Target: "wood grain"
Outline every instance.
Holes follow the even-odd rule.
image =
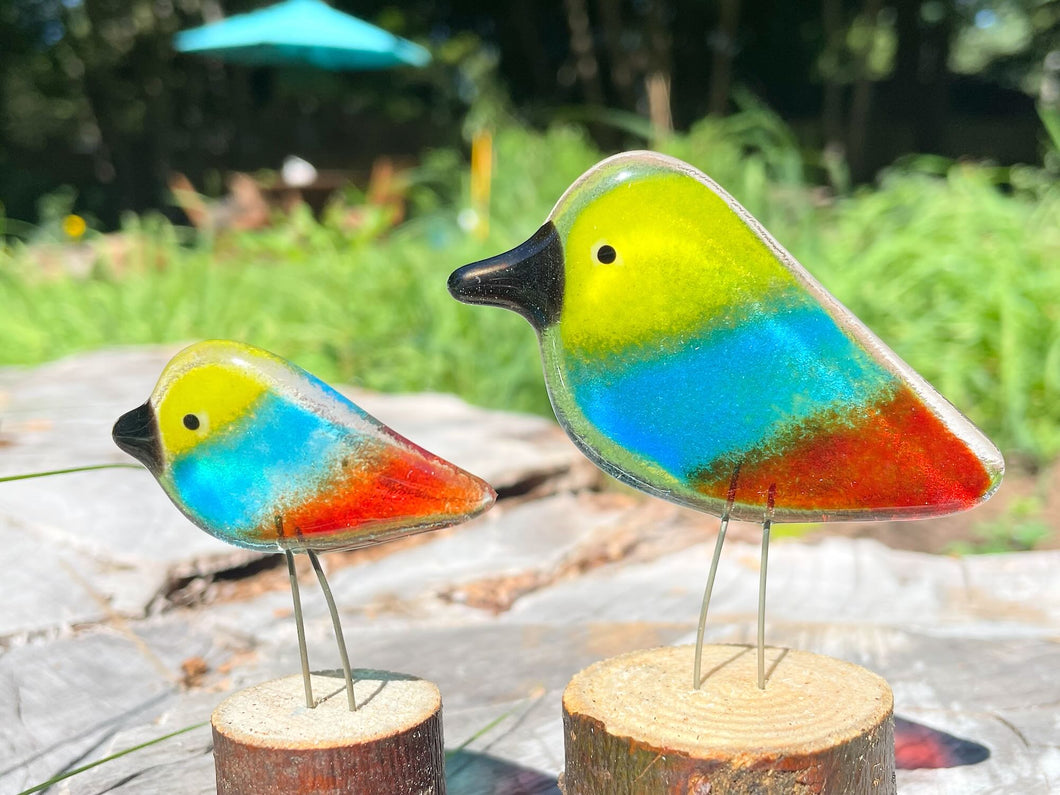
[[[225,700],[212,714],[217,790],[221,795],[338,795],[347,793],[361,795],[445,795],[445,784],[440,692],[434,684],[421,679],[387,672],[358,670],[354,674],[358,710],[348,710],[341,673],[312,676],[314,692],[324,695],[312,711],[305,706],[301,675],[285,677],[242,690]]]
[[[718,645],[704,648],[705,679],[699,691],[691,688],[692,646],[659,648],[629,653],[594,664],[571,679],[563,698],[566,762],[563,784],[565,795],[621,795],[625,793],[678,793],[690,795],[733,793],[824,795],[894,794],[893,696],[885,680],[860,667],[827,657],[782,649],[768,649],[766,690],[757,689],[756,659],[753,647]]]

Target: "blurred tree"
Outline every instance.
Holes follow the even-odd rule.
[[[913,145],[917,151],[937,150],[949,111],[949,84],[950,76],[949,59],[957,18],[957,3],[929,0],[922,3],[902,3],[898,5],[899,46],[896,59],[895,80],[907,97],[907,114],[914,118],[914,134]]]
[[[232,67],[171,51],[174,31],[264,4],[268,0],[0,0],[0,198],[11,215],[31,218],[38,196],[65,183],[78,188],[77,206],[114,225],[120,210],[164,205],[166,176],[171,169],[186,172],[195,184],[221,186],[224,170],[275,167],[292,152],[324,167],[366,168],[377,153],[412,154],[427,146],[458,144],[465,130],[501,119],[515,108],[530,120],[549,121],[557,108],[585,105],[595,133],[610,147],[639,142],[605,125],[616,108],[652,119],[657,129],[686,126],[706,114],[724,115],[731,106],[734,86],[746,86],[793,123],[803,142],[844,156],[860,181],[904,151],[992,156],[1004,162],[1034,158],[1040,128],[1033,106],[1060,54],[1060,0],[821,0],[817,4],[764,0],[514,0],[500,9],[471,0],[332,0],[335,6],[432,47],[436,61],[426,69],[355,75]]]
[[[740,0],[719,0],[719,20],[717,30],[711,38],[711,47],[713,54],[710,82],[709,113],[713,115],[723,115],[727,112],[731,90],[731,77],[732,61],[736,53]]]

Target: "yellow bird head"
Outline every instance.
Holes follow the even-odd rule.
[[[266,352],[237,342],[216,340],[198,343],[183,350],[168,363],[146,403],[122,416],[114,426],[113,435],[118,446],[142,462],[157,476],[164,472],[173,459],[213,436],[221,434],[231,425],[250,413],[252,406],[270,387],[269,372],[288,369],[286,363]]]
[[[525,316],[540,334],[557,323],[564,347],[569,353],[595,355],[679,339],[705,322],[720,326],[737,320],[760,295],[775,301],[779,290],[796,286],[792,272],[781,263],[796,264],[748,214],[709,178],[678,160],[652,152],[630,152],[607,159],[583,175],[560,199],[543,227],[527,242],[504,254],[461,268],[450,277],[449,289],[460,301],[504,306]]]

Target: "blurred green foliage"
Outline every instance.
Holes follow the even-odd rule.
[[[972,538],[952,543],[947,550],[950,554],[960,555],[973,554],[991,554],[1031,550],[1052,537],[1052,531],[1044,516],[1044,503],[1039,497],[1025,497],[1013,500],[1006,512],[996,519],[977,523],[974,527]]]
[[[289,357],[326,379],[386,391],[435,390],[455,392],[480,405],[549,413],[533,332],[514,314],[465,306],[450,299],[444,283],[452,268],[514,246],[532,234],[566,186],[603,155],[579,126],[562,124],[538,133],[512,124],[497,133],[490,233],[482,242],[463,231],[456,219],[468,196],[466,161],[455,149],[429,152],[413,175],[408,196],[412,220],[391,231],[347,231],[334,211],[317,220],[303,207],[264,231],[199,239],[155,216],[126,216],[118,254],[92,240],[62,247],[66,257],[93,250],[86,275],[41,269],[48,246],[13,243],[0,250],[0,364],[32,364],[82,350],[118,344],[169,343],[211,337],[239,338]],[[1008,169],[919,158],[888,170],[877,187],[839,196],[804,182],[805,160],[784,125],[765,109],[752,106],[728,118],[703,120],[686,133],[658,142],[658,148],[694,163],[727,188],[848,307],[1003,447],[1046,461],[1060,452],[1060,190],[1053,174],[1029,167]]]

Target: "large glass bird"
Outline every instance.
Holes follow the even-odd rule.
[[[292,588],[307,706],[314,707],[293,552],[307,553],[327,600],[340,652],[351,711],[356,708],[351,671],[337,610],[317,555],[318,551],[351,549],[462,522],[490,508],[496,496],[489,484],[403,438],[311,374],[264,350],[233,341],[206,341],[187,347],[167,364],[148,402],[118,418],[112,433],[116,444],[146,465],[175,505],[197,526],[222,540],[240,547],[285,553]]]
[[[524,316],[538,333],[548,391],[558,419],[578,447],[604,471],[645,492],[722,517],[700,618],[694,684],[700,686],[699,659],[710,594],[729,517],[761,522],[764,528],[759,603],[759,686],[764,688],[763,655],[765,580],[770,524],[775,521],[810,522],[934,517],[970,508],[987,499],[1000,484],[1004,467],[1000,453],[984,435],[819,284],[744,208],[708,177],[684,162],[652,152],[629,152],[604,160],[579,178],[559,200],[545,224],[527,242],[504,254],[460,268],[449,278],[449,291],[461,302],[504,306]]]

